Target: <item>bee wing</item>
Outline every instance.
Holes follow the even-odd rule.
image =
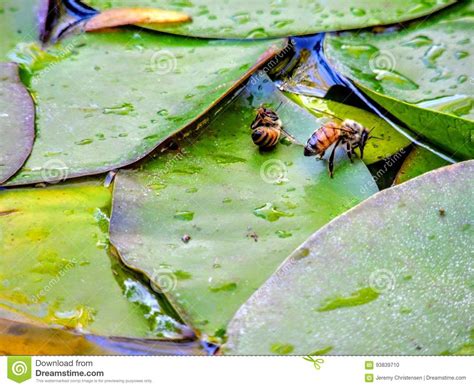
[[[293,136],[284,129],[282,127],[281,130],[286,136],[286,137],[290,138],[291,141],[296,144],[301,145],[303,144],[301,143]]]
[[[256,129],[258,127],[263,125],[263,121],[261,116],[259,113],[252,123],[250,127],[252,129]]]
[[[355,131],[351,129],[348,129],[344,127],[338,127],[337,129],[341,130],[342,132],[351,133],[351,134],[355,133]]]
[[[312,110],[322,113],[322,114],[330,116],[336,119],[341,121],[341,122],[344,120],[339,117],[329,112],[315,108],[311,108]]]

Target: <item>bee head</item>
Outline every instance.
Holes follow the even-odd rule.
[[[256,128],[258,129],[253,130],[251,136],[253,141],[255,142],[259,140],[262,136],[263,134],[263,130],[260,128]]]
[[[316,152],[312,146],[311,146],[308,142],[304,148],[304,156],[308,157],[309,156],[313,156],[317,153]]]

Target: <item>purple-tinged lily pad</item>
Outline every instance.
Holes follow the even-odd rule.
[[[0,183],[4,182],[18,171],[22,166],[30,154],[32,149],[35,134],[34,123],[35,114],[33,100],[19,78],[17,65],[13,63],[0,63]]]

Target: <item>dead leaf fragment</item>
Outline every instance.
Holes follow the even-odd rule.
[[[151,8],[119,8],[115,9],[106,10],[91,18],[84,24],[84,31],[91,31],[113,27],[136,24],[167,24],[188,22],[192,20],[190,16],[180,12]]]

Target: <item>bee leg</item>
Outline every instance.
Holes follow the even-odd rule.
[[[325,152],[326,151],[322,151],[318,156],[319,160],[322,160],[324,156]]]
[[[350,144],[351,143],[346,143],[346,149],[347,155],[349,158],[351,163],[353,163],[353,157],[352,159],[353,150]]]
[[[332,150],[331,154],[329,158],[328,165],[329,174],[332,179],[334,175],[334,158],[336,150],[338,146],[341,141],[341,139],[339,139],[335,144]]]
[[[364,147],[359,144],[358,146],[360,153],[360,159],[363,159],[364,153]]]

